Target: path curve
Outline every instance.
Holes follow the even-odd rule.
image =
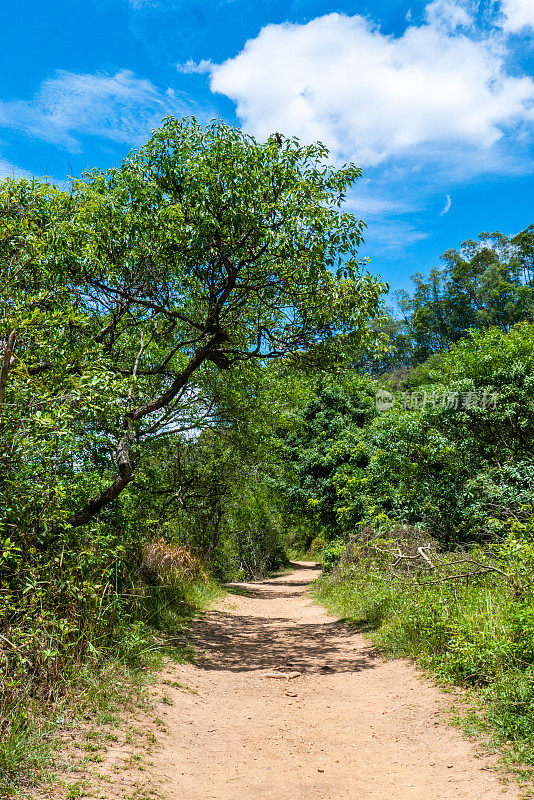
[[[161,706],[166,728],[151,768],[160,796],[185,800],[431,800],[506,800],[520,796],[514,786],[502,786],[488,759],[442,719],[449,699],[405,660],[384,660],[362,636],[315,604],[307,592],[307,585],[319,574],[315,565],[299,562],[291,575],[267,581],[235,585],[233,594],[193,626],[192,637],[197,651],[193,664],[171,666],[164,677],[173,706]],[[190,688],[168,686],[177,682]],[[268,677],[280,673],[294,677]]]

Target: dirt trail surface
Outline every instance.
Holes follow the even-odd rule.
[[[159,796],[184,800],[353,800],[475,800],[519,797],[515,787],[502,785],[487,760],[457,730],[442,722],[448,699],[405,660],[384,661],[362,636],[315,604],[305,589],[318,572],[313,565],[301,563],[291,575],[259,583],[241,584],[218,608],[194,624],[192,634],[197,653],[193,664],[170,667],[165,677],[170,682],[178,681],[190,689],[167,689],[174,705],[161,707],[167,732],[162,735],[150,769]],[[291,677],[268,677],[281,674]]]

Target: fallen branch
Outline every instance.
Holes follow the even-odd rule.
[[[13,643],[3,635],[1,634],[0,633],[0,638],[4,641],[14,649],[18,651],[21,649]]]
[[[418,582],[418,585],[423,586],[441,583],[454,580],[459,580],[459,579],[475,577],[479,575],[486,574],[486,570],[481,570],[476,572],[456,574],[443,577],[443,578],[430,581],[424,581]]]
[[[464,563],[472,564],[486,571],[491,571],[499,574],[511,580],[511,576],[507,573],[500,569],[491,565],[482,563],[470,558],[464,558],[451,562],[446,562],[454,565]]]
[[[424,551],[425,549],[430,547],[430,545],[425,545],[427,546],[422,546],[417,548],[417,551],[421,556],[428,564],[430,568],[435,569],[434,565],[431,560],[428,556]]]
[[[389,550],[380,547],[376,545],[367,545],[376,550],[392,557],[396,559],[394,566],[398,563],[399,560],[407,560],[412,561],[420,559],[418,558],[423,558],[430,568],[434,569],[435,566],[429,557],[424,551],[430,548],[430,543],[429,544],[417,547],[417,555],[407,555],[402,553],[400,547]]]

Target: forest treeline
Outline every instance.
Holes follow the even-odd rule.
[[[510,240],[500,234],[481,234],[479,240],[466,242],[460,250],[444,253],[445,268],[432,270],[429,280],[415,275],[415,294],[399,296],[405,319],[385,318],[380,321],[382,334],[387,338],[386,352],[346,370],[319,379],[309,402],[300,413],[304,423],[286,439],[296,481],[289,494],[309,520],[308,545],[314,535],[331,543],[327,556],[335,560],[334,549],[362,525],[385,530],[398,523],[421,527],[424,536],[444,547],[500,541],[512,530],[527,532],[531,523],[533,410],[534,256],[534,225]]]
[[[72,695],[80,698],[114,670],[143,667],[154,650],[180,627],[189,612],[214,595],[217,581],[257,577],[287,564],[288,556],[311,553],[323,559],[328,573],[317,589],[325,602],[371,622],[394,650],[420,656],[446,678],[492,691],[491,702],[503,736],[526,742],[534,703],[533,504],[533,310],[534,226],[511,238],[492,232],[444,254],[442,267],[414,277],[415,292],[397,296],[398,314],[388,311],[387,287],[356,258],[365,225],[344,207],[345,194],[361,174],[354,165],[326,168],[327,149],[274,135],[263,145],[229,126],[169,118],[147,143],[115,169],[90,171],[64,190],[41,181],[5,180],[0,184],[1,332],[3,343],[0,390],[0,787],[7,793],[36,766],[41,722]]]

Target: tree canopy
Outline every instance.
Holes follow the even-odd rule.
[[[438,351],[453,344],[465,335],[470,328],[486,328],[494,326],[505,332],[518,322],[532,319],[534,304],[534,273],[533,268],[534,238],[534,225],[510,238],[498,232],[480,234],[478,240],[468,240],[462,244],[459,250],[449,249],[441,256],[445,266],[432,269],[427,278],[418,272],[413,276],[415,293],[400,292],[399,301],[412,337],[413,356],[417,360],[421,360]]]
[[[113,501],[134,478],[143,442],[161,432],[195,427],[207,409],[203,387],[220,373],[248,363],[343,348],[359,343],[368,334],[367,323],[378,311],[382,285],[368,274],[362,274],[355,254],[362,239],[363,223],[341,208],[346,191],[360,175],[353,164],[336,169],[325,166],[327,151],[322,145],[301,146],[297,141],[272,137],[264,144],[219,122],[203,127],[193,119],[168,119],[143,148],[131,154],[119,168],[88,173],[66,193],[42,184],[6,181],[2,187],[3,218],[0,239],[6,258],[8,280],[15,281],[20,291],[5,300],[3,331],[16,331],[15,368],[6,386],[15,423],[17,399],[26,392],[32,421],[46,417],[51,442],[63,435],[55,476],[63,486],[63,497],[55,490],[55,524],[85,525]]]

